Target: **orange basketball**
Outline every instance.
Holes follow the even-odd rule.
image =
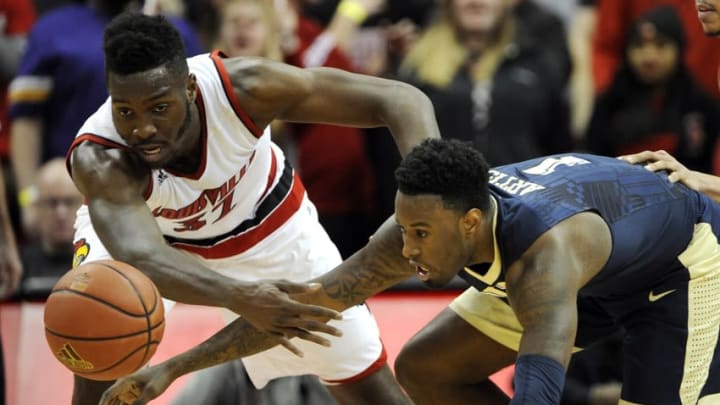
[[[83,377],[94,380],[113,380],[134,372],[147,363],[156,350],[164,331],[164,308],[159,291],[149,278],[136,268],[119,261],[106,260],[85,263],[67,272],[55,285],[46,303],[44,315],[45,335],[50,348],[57,359],[71,371]]]

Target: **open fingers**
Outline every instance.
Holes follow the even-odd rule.
[[[308,332],[304,330],[298,330],[296,336],[296,337],[304,340],[309,341],[322,346],[328,347],[332,344],[328,339],[319,335]]]
[[[626,161],[630,163],[637,163],[651,161],[674,160],[670,154],[663,150],[656,151],[645,151],[633,154],[620,156],[618,158]]]
[[[335,327],[322,321],[297,317],[292,317],[288,318],[281,318],[276,325],[277,328],[282,331],[285,336],[289,334],[293,336],[299,330],[304,331],[311,334],[322,333],[339,337],[342,336],[342,331]]]
[[[674,160],[658,160],[648,164],[644,167],[651,171],[666,170],[672,172],[676,172],[684,170],[684,166],[678,162]]]
[[[338,320],[342,319],[342,314],[335,310],[322,306],[302,303],[295,301],[290,301],[287,305],[286,309],[291,312],[302,318],[314,318],[327,321],[333,319]]]
[[[304,353],[287,338],[281,335],[278,335],[276,339],[277,339],[278,343],[295,355],[301,358],[304,357]]]

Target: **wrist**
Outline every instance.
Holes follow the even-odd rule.
[[[225,307],[233,311],[237,312],[238,301],[242,307],[247,302],[251,300],[251,297],[256,293],[256,284],[235,280],[235,282],[229,287],[224,295],[224,299]]]
[[[341,16],[348,18],[356,24],[360,24],[365,21],[368,16],[368,11],[366,7],[362,4],[356,0],[341,0],[336,10],[336,13]]]

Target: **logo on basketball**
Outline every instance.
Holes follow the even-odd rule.
[[[80,273],[73,277],[72,281],[69,288],[72,290],[80,291],[81,292],[87,289],[90,278],[89,274],[85,273]]]
[[[68,367],[73,369],[86,370],[90,370],[94,369],[94,365],[88,361],[79,356],[72,346],[68,343],[65,343],[60,349],[57,353],[57,358],[64,364]]]

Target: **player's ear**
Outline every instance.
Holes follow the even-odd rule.
[[[192,73],[188,75],[186,86],[186,93],[188,98],[190,102],[194,102],[197,94],[197,91],[196,76]]]
[[[469,210],[465,213],[461,219],[461,226],[463,232],[469,234],[473,232],[481,222],[483,216],[483,212],[478,209],[474,208]]]

